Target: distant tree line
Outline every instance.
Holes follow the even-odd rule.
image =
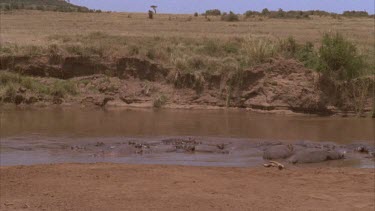
[[[19,10],[33,10],[48,11],[69,12],[84,12],[82,13],[102,12],[101,10],[97,10],[89,9],[86,7],[78,6],[70,3],[63,0],[0,0],[0,10],[6,11]]]
[[[258,16],[272,18],[277,18],[304,19],[308,18],[312,15],[320,16],[341,17],[341,16],[346,17],[374,17],[374,15],[370,15],[365,11],[345,11],[341,14],[335,13],[319,10],[313,10],[303,11],[297,10],[285,11],[281,9],[274,11],[269,10],[266,8],[261,11],[262,12],[249,10],[244,13],[245,18],[255,17]],[[222,12],[218,9],[210,9],[201,15],[208,16],[222,16],[222,20],[236,20],[235,14],[232,12],[228,13]]]
[[[343,16],[352,17],[369,17],[369,14],[365,11],[344,11],[343,14]]]

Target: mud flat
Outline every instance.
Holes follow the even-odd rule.
[[[374,210],[374,169],[332,168],[318,168],[288,169],[281,171],[276,169],[256,168],[191,167],[152,165],[128,165],[99,163],[101,164],[66,164],[0,167],[1,210],[17,210],[21,209],[34,210],[146,210],[154,209],[161,210],[244,210],[254,209],[259,210],[300,210],[313,208],[319,210]]]

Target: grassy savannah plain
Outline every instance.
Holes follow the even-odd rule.
[[[152,20],[148,19],[147,14],[141,13],[66,13],[43,11],[14,11],[7,13],[1,15],[1,34],[3,43],[5,42],[16,43],[22,45],[43,45],[50,44],[48,37],[54,35],[68,36],[81,35],[87,35],[94,32],[102,32],[110,35],[136,37],[141,39],[147,37],[155,37],[170,38],[175,37],[199,39],[203,38],[226,39],[230,38],[254,36],[259,37],[267,37],[273,39],[278,39],[287,38],[292,35],[298,42],[303,43],[309,41],[318,44],[324,32],[335,31],[340,32],[363,48],[371,50],[375,43],[374,38],[373,18],[337,18],[313,16],[309,19],[285,19],[251,18],[245,19],[242,15],[240,22],[227,22],[223,21],[218,17],[210,16],[210,22],[203,16],[194,17],[193,15],[156,14]]]

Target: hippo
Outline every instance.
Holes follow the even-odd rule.
[[[275,145],[266,149],[263,153],[263,158],[268,160],[277,159],[285,159],[293,155],[294,149],[293,145]]]
[[[368,158],[369,157],[375,158],[375,147],[363,145],[360,146],[355,149],[357,152],[364,153],[368,154]]]
[[[294,164],[299,163],[316,163],[325,161],[330,160],[336,160],[343,159],[345,153],[334,150],[314,149],[303,149],[295,152],[288,160],[289,162]]]
[[[195,152],[202,153],[229,153],[229,151],[225,150],[225,144],[211,145],[202,144],[200,145],[195,146]]]

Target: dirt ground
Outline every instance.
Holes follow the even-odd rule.
[[[1,210],[18,210],[22,209],[33,210],[375,210],[375,174],[374,169],[332,168],[293,168],[280,171],[276,169],[254,168],[189,167],[184,166],[136,165],[102,164],[67,164],[5,167],[0,167]]]

